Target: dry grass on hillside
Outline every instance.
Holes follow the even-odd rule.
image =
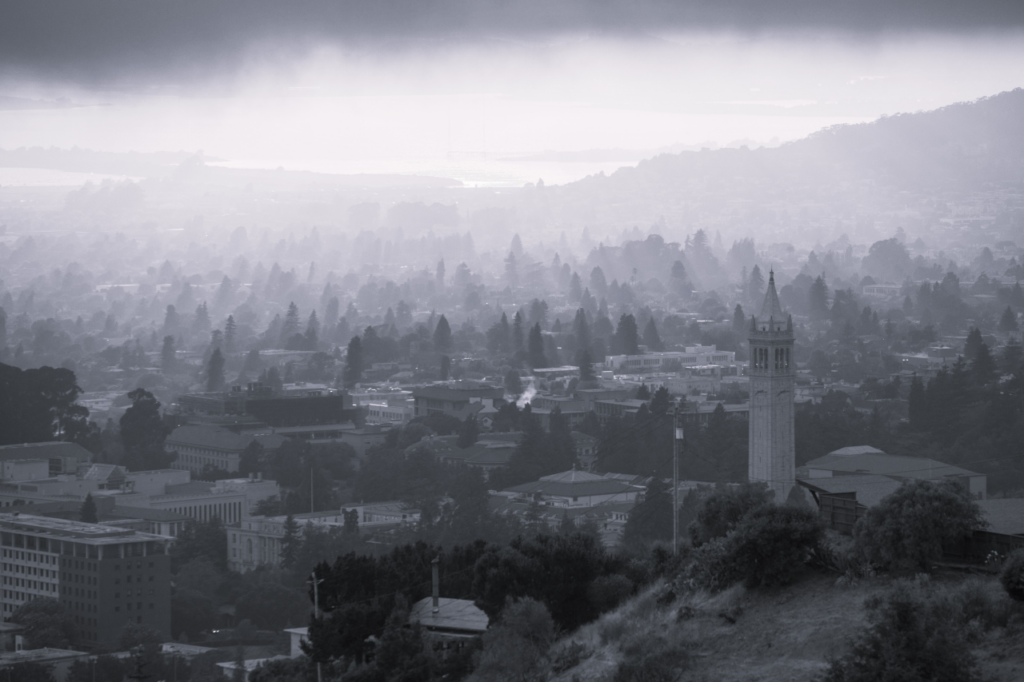
[[[808,573],[798,584],[782,589],[749,591],[738,585],[717,595],[699,593],[684,595],[670,604],[659,605],[658,598],[665,593],[665,586],[654,586],[626,604],[554,645],[551,656],[552,661],[573,642],[582,644],[586,653],[579,664],[550,678],[559,682],[610,682],[625,652],[647,652],[669,645],[672,665],[680,674],[679,680],[727,682],[782,681],[809,682],[819,679],[831,657],[844,655],[853,637],[867,624],[864,600],[885,591],[891,582],[885,579],[864,580],[852,586],[837,586],[835,577]],[[983,678],[995,682],[1024,680],[1024,622],[1017,621],[1011,627],[989,631],[975,647]],[[997,599],[1009,600],[994,578],[984,578],[984,587]],[[951,576],[935,582],[938,590],[942,581],[957,583],[962,577]]]

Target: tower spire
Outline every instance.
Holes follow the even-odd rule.
[[[759,316],[761,321],[765,321],[769,319],[773,319],[777,321],[781,321],[785,319],[785,314],[781,306],[775,286],[773,269],[771,269],[766,293],[761,312]]]

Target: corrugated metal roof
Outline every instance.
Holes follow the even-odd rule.
[[[434,614],[432,597],[427,597],[415,603],[410,610],[409,623],[419,622],[422,626],[432,630],[443,630],[456,631],[460,633],[482,633],[486,631],[489,624],[489,617],[470,600],[445,598],[439,598],[438,612]]]

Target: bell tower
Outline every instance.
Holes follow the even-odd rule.
[[[749,456],[748,477],[751,482],[766,482],[775,493],[775,503],[783,503],[795,483],[794,389],[795,385],[795,364],[792,358],[794,336],[791,316],[785,314],[779,302],[772,270],[762,308],[758,316],[751,316],[749,336],[750,363],[749,368],[749,391],[750,395],[748,448]]]

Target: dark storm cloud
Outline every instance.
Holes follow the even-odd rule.
[[[0,8],[0,68],[8,72],[89,81],[141,75],[197,73],[239,63],[255,50],[305,46],[318,41],[393,49],[433,42],[461,42],[508,38],[536,38],[573,31],[626,36],[656,31],[723,30],[754,32],[785,30],[820,30],[862,34],[910,31],[969,32],[1024,27],[1024,3],[1019,0],[651,0],[13,0]]]

